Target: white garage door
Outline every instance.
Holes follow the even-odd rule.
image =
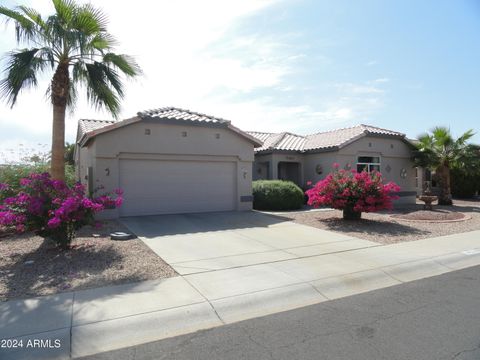
[[[227,211],[235,209],[236,190],[236,164],[232,162],[177,161],[151,160],[120,160],[120,185],[124,192],[124,203],[120,209],[121,216],[157,214],[218,211]]]

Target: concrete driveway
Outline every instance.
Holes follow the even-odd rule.
[[[212,213],[148,216],[123,218],[122,222],[151,248],[156,253],[173,267],[181,275],[262,264],[369,247],[379,245],[375,243],[298,224],[280,216],[273,216],[258,212],[220,212]]]
[[[217,213],[124,218],[123,222],[149,246],[176,269],[181,276],[102,288],[95,288],[33,299],[22,299],[0,303],[0,338],[31,339],[61,339],[62,345],[52,353],[52,349],[0,349],[0,359],[61,359],[74,358],[144,343],[284,311],[445,273],[450,271],[480,264],[480,231],[465,233],[382,246],[368,241],[353,238],[290,222],[280,216],[272,216],[256,212],[239,213]]]

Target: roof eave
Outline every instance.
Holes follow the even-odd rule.
[[[263,141],[260,140],[243,131],[238,128],[234,126],[230,123],[229,122],[227,128],[231,130],[239,135],[243,137],[252,143],[253,143],[255,148],[263,146]]]
[[[303,150],[287,149],[279,149],[269,148],[267,149],[261,150],[257,150],[256,149],[255,154],[262,155],[266,155],[275,153],[278,154],[290,154],[294,153],[300,155],[304,153],[304,151]]]
[[[142,120],[137,116],[131,118],[111,124],[101,128],[85,133],[82,137],[79,143],[80,146],[83,147],[88,144],[89,141],[95,137],[101,134],[112,131],[113,130],[124,127]]]
[[[234,126],[228,121],[216,123],[211,122],[192,121],[177,119],[172,119],[156,116],[142,115],[144,116],[137,116],[88,132],[83,135],[78,142],[81,147],[86,146],[90,140],[99,135],[120,128],[136,123],[140,121],[151,122],[166,124],[179,125],[186,124],[196,126],[215,128],[227,128],[248,140],[249,141],[254,144],[254,147],[259,147],[263,145],[263,142],[248,134]]]
[[[322,153],[327,152],[337,151],[341,148],[338,146],[331,146],[329,147],[319,148],[313,149],[309,149],[303,150],[303,152],[301,153],[308,154]]]
[[[366,131],[364,132],[366,136],[378,137],[395,138],[403,139],[407,136],[406,135],[401,133],[393,134],[381,134],[368,131]]]

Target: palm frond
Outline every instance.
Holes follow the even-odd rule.
[[[415,146],[419,149],[431,147],[433,143],[433,137],[430,135],[425,133],[418,136],[418,142]]]
[[[412,159],[415,165],[418,166],[428,168],[433,168],[437,167],[440,162],[440,158],[437,152],[429,148],[422,148],[420,149],[413,150],[412,155]]]
[[[75,84],[70,84],[69,88],[69,92],[67,100],[67,108],[68,108],[71,115],[73,115],[74,111],[75,111],[78,97],[78,92],[77,88]]]
[[[89,45],[89,49],[92,51],[103,51],[108,49],[113,46],[113,45],[115,41],[112,36],[111,39],[103,35],[109,35],[107,34],[96,34],[90,41]]]
[[[13,107],[21,90],[37,86],[37,73],[45,68],[50,63],[38,54],[42,55],[41,49],[33,49],[28,49],[12,52],[7,55],[6,78],[0,81],[0,96],[6,99],[9,104]]]
[[[63,25],[70,25],[78,9],[78,7],[75,2],[76,1],[70,0],[52,0],[54,7],[56,12],[55,15],[59,22]]]
[[[125,55],[120,55],[113,53],[108,53],[104,55],[103,60],[105,63],[110,64],[117,68],[121,71],[127,76],[132,77],[140,75],[142,72],[139,66],[131,56]]]
[[[449,146],[454,142],[451,134],[449,129],[448,128],[439,126],[432,129],[432,135],[434,140],[437,145],[437,146],[441,146],[446,147],[444,146]]]
[[[13,21],[15,26],[15,32],[17,43],[25,40],[30,40],[34,38],[36,34],[35,33],[35,26],[33,22],[19,12],[5,7],[0,5],[0,14],[5,16],[7,21]]]
[[[464,144],[471,138],[475,135],[475,133],[472,128],[461,135],[456,141],[456,143],[462,145]]]
[[[121,82],[116,72],[105,64],[99,62],[87,63],[79,61],[74,65],[72,77],[73,76],[73,83],[79,82],[83,83],[87,90],[87,100],[97,109],[107,109],[114,117],[118,116],[120,109],[120,101],[124,94]]]
[[[107,50],[117,45],[118,45],[118,43],[114,36],[110,34],[105,32],[103,32],[96,34],[91,40],[91,45],[90,43],[91,48],[99,51],[102,53],[106,50]]]
[[[73,22],[72,27],[81,32],[86,36],[90,36],[96,34],[100,32],[106,32],[107,24],[107,17],[100,9],[96,8],[90,4],[86,4],[78,8]]]
[[[73,69],[67,101],[68,109],[73,110],[78,93],[76,85],[80,84],[86,87],[88,100],[97,108],[105,108],[114,115],[118,115],[120,107],[120,102],[124,95],[124,89],[120,76],[134,77],[142,73],[137,63],[129,56],[116,54],[112,50],[116,44],[115,38],[107,32],[107,17],[101,10],[90,4],[82,5],[77,5],[75,0],[52,0],[55,10],[54,14],[43,18],[36,10],[22,5],[12,10],[0,5],[0,16],[4,15],[6,19],[15,23],[17,40],[27,40],[31,42],[34,49],[20,51],[9,54],[9,59],[6,68],[6,78],[0,82],[0,96],[5,98],[10,105],[15,104],[17,97],[22,89],[37,85],[37,74],[48,67],[53,69],[59,64],[66,64]],[[47,90],[47,96],[51,95]]]
[[[443,166],[455,168],[466,168],[474,161],[474,157],[480,155],[479,152],[475,153],[472,149],[476,148],[466,143],[474,134],[472,130],[466,132],[456,139],[452,136],[450,129],[443,127],[435,127],[430,134],[422,134],[418,139],[417,148],[413,155],[413,159],[418,166],[422,166],[434,169],[439,166]]]
[[[22,12],[25,16],[42,29],[45,30],[46,26],[46,24],[42,18],[41,14],[37,11],[35,9],[24,6],[18,6],[17,9]]]

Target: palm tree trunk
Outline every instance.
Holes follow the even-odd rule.
[[[65,118],[66,106],[61,106],[53,105],[53,116],[52,139],[51,173],[52,177],[59,180],[64,180],[65,176],[64,150],[65,138]]]
[[[438,205],[452,205],[452,200],[450,182],[450,170],[448,166],[442,165],[436,169],[436,174],[438,175],[438,179],[440,187],[440,192],[438,200]]]
[[[51,91],[53,110],[52,143],[51,170],[52,179],[65,180],[65,162],[64,158],[65,148],[65,117],[68,93],[69,93],[69,73],[68,64],[62,63],[58,65],[58,66],[52,80],[51,87]]]

